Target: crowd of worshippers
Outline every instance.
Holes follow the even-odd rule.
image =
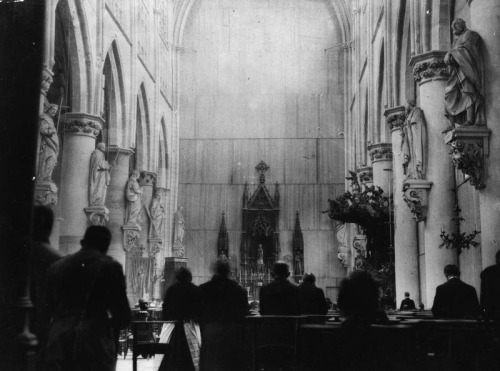
[[[32,295],[34,303],[33,326],[40,343],[40,349],[36,357],[36,370],[115,370],[119,330],[128,327],[132,319],[130,306],[126,294],[126,285],[122,266],[106,254],[111,240],[110,230],[100,226],[89,226],[81,242],[81,250],[64,258],[48,244],[53,222],[52,211],[44,206],[35,208],[32,263]],[[198,287],[192,283],[192,276],[189,268],[179,268],[175,273],[176,282],[168,288],[164,296],[162,320],[184,325],[164,325],[159,336],[161,341],[172,341],[176,344],[174,356],[164,356],[159,370],[241,370],[245,368],[244,319],[250,312],[247,291],[232,278],[228,261],[219,260],[212,265],[213,278]],[[438,318],[485,318],[500,322],[500,250],[496,255],[496,265],[486,268],[481,275],[481,306],[478,301],[475,289],[460,280],[460,273],[456,265],[448,265],[443,269],[447,282],[437,287],[432,312]],[[289,280],[289,266],[284,262],[279,261],[274,264],[272,273],[274,280],[261,288],[259,293],[260,315],[292,316],[297,315],[325,315],[329,308],[323,290],[315,286],[315,276],[306,274],[301,285],[297,286]],[[367,272],[358,270],[342,281],[337,301],[344,325],[387,323],[387,315],[381,307],[379,283]],[[401,305],[401,309],[414,309],[415,305],[408,295]]]

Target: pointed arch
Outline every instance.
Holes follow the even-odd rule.
[[[160,131],[158,151],[159,151],[158,170],[157,185],[163,188],[167,188],[168,182],[169,161],[168,152],[167,131],[166,122],[164,117],[162,117],[160,123]]]
[[[136,124],[136,136],[135,167],[136,169],[145,170],[149,168],[148,158],[150,131],[150,118],[145,87],[143,82],[141,83],[137,97]]]

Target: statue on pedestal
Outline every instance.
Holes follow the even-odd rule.
[[[57,131],[55,127],[53,118],[58,113],[58,105],[54,104],[49,104],[45,109],[44,113],[40,117],[40,122],[39,131],[40,141],[36,173],[37,182],[51,182],[52,173],[56,165],[59,152],[59,143]]]
[[[257,254],[257,265],[258,269],[262,269],[260,268],[263,267],[264,263],[263,256],[263,249],[261,244],[258,245]]]
[[[182,211],[183,207],[179,206],[175,214],[174,219],[175,227],[174,244],[178,244],[182,246],[182,243],[185,231],[185,222]]]
[[[457,36],[451,51],[446,54],[444,61],[449,67],[450,76],[447,83],[445,91],[445,109],[450,125],[446,131],[453,130],[455,124],[467,126],[474,125],[480,126],[485,125],[483,88],[484,78],[483,55],[481,48],[481,39],[478,33],[467,29],[466,23],[463,19],[457,18],[452,23],[452,29],[455,36]]]
[[[417,107],[414,100],[408,100],[405,107],[406,117],[405,124],[403,128],[403,139],[402,143],[403,161],[404,172],[408,179],[425,179],[425,164],[427,148],[427,137],[426,124],[423,111],[418,107]]]
[[[105,144],[100,142],[92,153],[90,159],[89,188],[89,206],[104,206],[106,198],[107,188],[110,181],[110,170],[112,166],[105,160]]]
[[[162,226],[165,210],[162,201],[161,193],[156,191],[151,203],[150,211],[151,225],[150,234],[151,238],[161,238],[162,230]]]
[[[142,199],[141,199],[143,192],[137,181],[140,175],[139,170],[134,170],[130,176],[129,180],[126,186],[126,197],[127,201],[126,210],[125,225],[131,226],[135,226],[140,228],[141,222],[141,217]]]

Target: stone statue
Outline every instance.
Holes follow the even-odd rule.
[[[298,251],[294,258],[294,275],[301,275],[303,274],[302,261],[302,254],[299,252]]]
[[[403,162],[404,172],[408,179],[425,179],[425,173],[427,145],[427,137],[426,124],[423,111],[417,106],[413,100],[408,100],[406,106],[405,105],[406,117],[405,124],[403,128],[403,138],[402,142]]]
[[[258,266],[262,266],[264,265],[263,254],[263,249],[261,244],[258,245],[257,254],[257,264]]]
[[[107,188],[110,181],[110,170],[112,166],[105,160],[105,144],[100,142],[92,153],[90,159],[89,188],[89,206],[104,206],[106,198]]]
[[[162,201],[161,193],[156,191],[151,203],[150,211],[151,223],[151,238],[161,238],[161,229],[165,212],[164,207]]]
[[[46,108],[44,112],[40,117],[40,122],[39,131],[40,141],[37,165],[36,178],[38,182],[50,182],[52,179],[52,173],[56,165],[59,152],[59,143],[57,131],[54,124],[53,118],[57,113],[58,109],[58,105],[54,104],[50,104]]]
[[[182,243],[185,231],[185,222],[182,211],[183,207],[179,206],[175,214],[174,220],[175,226],[174,244],[176,242],[182,245]]]
[[[455,124],[468,126],[469,125],[485,125],[484,112],[483,79],[484,81],[483,55],[481,48],[481,39],[478,33],[467,29],[465,21],[457,17],[452,23],[452,29],[455,36],[457,36],[451,51],[446,54],[444,61],[449,67],[450,76],[447,83],[445,91],[445,110],[451,126],[444,132],[454,129]]]
[[[125,224],[131,226],[135,226],[140,227],[141,223],[141,215],[142,199],[141,199],[143,192],[137,181],[140,175],[139,170],[134,170],[131,174],[126,186],[126,200],[127,198],[126,213]]]

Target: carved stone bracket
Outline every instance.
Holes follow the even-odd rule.
[[[147,171],[140,171],[140,177],[138,180],[140,186],[142,187],[147,186],[151,186],[151,187],[156,183],[157,175],[156,173]]]
[[[36,205],[44,205],[52,208],[56,205],[58,200],[57,193],[58,190],[56,185],[52,182],[37,182],[35,185],[35,201]]]
[[[177,258],[184,258],[185,256],[185,248],[183,244],[179,241],[178,240],[174,242],[173,249],[173,256]]]
[[[373,171],[372,167],[366,166],[364,166],[357,169],[358,179],[363,191],[372,186],[373,186]]]
[[[413,75],[415,82],[421,84],[430,80],[443,79],[448,79],[449,75],[448,66],[444,62],[444,57],[447,52],[434,50],[414,56],[410,61],[410,65],[413,66]]]
[[[123,225],[122,227],[124,234],[123,247],[127,252],[131,251],[134,246],[138,246],[138,245],[140,238],[140,234],[141,228],[140,226],[130,225]]]
[[[429,191],[432,185],[432,182],[424,180],[415,179],[411,179],[404,182],[403,187],[403,198],[413,215],[414,219],[418,222],[425,220],[427,215],[428,199]]]
[[[104,206],[90,206],[85,208],[84,209],[84,210],[88,215],[91,225],[101,226],[105,226],[107,221],[109,221],[109,210]]]
[[[346,223],[337,220],[336,227],[336,236],[339,243],[338,252],[337,256],[343,268],[347,268],[349,267],[351,251],[347,245],[347,234]]]
[[[405,107],[403,106],[398,106],[396,107],[390,108],[386,110],[385,110],[384,114],[386,117],[386,122],[389,127],[391,131],[397,130],[401,130],[401,129],[405,123],[406,117],[405,111]]]
[[[489,154],[489,144],[488,139],[490,134],[490,130],[483,126],[461,126],[447,133],[445,137],[445,143],[451,147],[449,153],[455,167],[470,177],[470,184],[477,189],[481,189],[485,187],[484,181],[485,179],[484,156]]]
[[[392,148],[392,144],[390,143],[379,143],[375,144],[372,144],[367,147],[372,164],[379,161],[392,161],[393,155]]]
[[[150,239],[149,240],[149,246],[150,250],[149,253],[150,257],[154,257],[161,251],[163,242],[163,239],[159,238],[152,238]]]
[[[85,135],[95,137],[97,137],[102,129],[104,122],[101,116],[96,116],[84,113],[75,113],[71,112],[64,115],[65,128],[65,132],[78,135]]]

